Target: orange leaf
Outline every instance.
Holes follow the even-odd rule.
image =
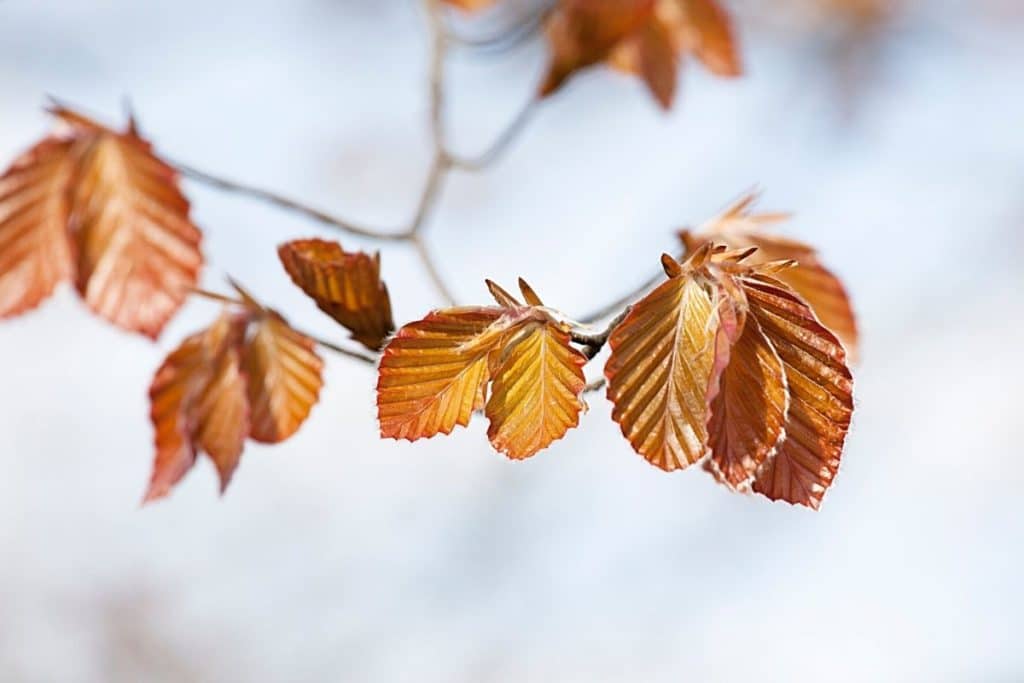
[[[684,468],[702,458],[707,449],[707,394],[715,359],[715,338],[718,322],[711,294],[711,285],[690,262],[682,268],[667,258],[665,265],[670,278],[633,306],[630,312],[610,336],[611,354],[605,367],[608,388],[607,395],[614,405],[612,416],[635,450],[653,464],[667,471]]]
[[[241,363],[248,382],[248,397],[251,408],[251,427],[250,438],[259,442],[276,443],[286,440],[295,433],[308,416],[313,406],[318,400],[321,387],[323,362],[316,353],[314,342],[293,329],[277,313],[267,311],[255,320],[241,352]]]
[[[63,128],[18,159],[0,181],[0,242],[6,253],[0,260],[0,316],[26,311],[47,296],[61,279],[73,278],[79,291],[91,309],[120,327],[156,337],[196,283],[202,260],[199,248],[200,234],[189,218],[189,204],[179,190],[177,172],[152,154],[149,143],[139,137],[133,126],[120,134],[64,107],[51,109]]]
[[[362,252],[346,253],[338,243],[316,239],[291,241],[278,248],[280,260],[296,285],[315,301],[319,308],[353,333],[353,338],[372,350],[378,350],[394,328],[390,300],[387,289],[380,277],[380,262],[379,253],[372,256]]]
[[[531,456],[563,437],[569,429],[578,426],[580,412],[587,407],[581,397],[586,382],[582,370],[588,358],[570,345],[570,336],[567,328],[552,321],[529,322],[512,334],[513,338],[504,349],[494,374],[492,392],[485,411],[490,421],[488,435],[495,449],[515,459],[523,459]]]
[[[68,207],[67,187],[72,174],[78,149],[73,141],[49,138],[42,141],[19,157],[0,179],[0,318],[16,315],[35,307],[51,294],[60,281],[70,278],[73,271],[71,247],[67,234]]]
[[[743,279],[743,286],[750,308],[750,314],[756,318],[765,336],[775,348],[784,365],[788,385],[789,407],[785,427],[785,439],[779,446],[775,455],[764,462],[753,485],[754,490],[774,500],[780,499],[817,509],[827,488],[831,485],[838,468],[853,409],[851,375],[846,363],[846,355],[837,338],[819,323],[808,305],[779,280],[759,276]]]
[[[641,76],[663,108],[669,109],[675,96],[680,58],[687,53],[695,54],[714,74],[721,76],[738,76],[741,69],[729,17],[714,0],[562,0],[547,22],[547,34],[551,55],[550,67],[539,91],[542,96],[551,95],[578,71],[606,61],[618,68]]]
[[[488,378],[488,356],[500,338],[503,309],[490,307],[466,307],[434,311],[422,320],[403,326],[385,348],[380,363],[377,390],[378,415],[382,437],[411,440],[431,437],[439,433],[449,434],[456,425],[467,426],[473,411],[483,407],[485,386]]]
[[[737,491],[747,489],[759,467],[773,452],[783,435],[788,404],[787,383],[782,361],[753,316],[747,316],[740,337],[731,348],[728,365],[719,380],[719,386],[711,404],[708,428],[711,456],[705,465],[721,481]]]
[[[688,253],[708,241],[726,244],[734,248],[757,246],[758,250],[748,261],[754,265],[779,260],[791,259],[799,263],[797,267],[778,272],[775,276],[791,287],[808,302],[823,324],[841,339],[851,359],[856,360],[858,353],[858,330],[850,299],[841,281],[821,263],[817,250],[805,243],[765,233],[764,226],[782,221],[789,217],[785,214],[754,214],[749,211],[756,198],[756,194],[748,194],[718,217],[710,221],[695,232],[684,231],[679,233]]]
[[[150,389],[151,417],[155,430],[156,455],[153,473],[145,502],[163,497],[192,467],[200,450],[207,452],[216,463],[224,490],[240,455],[248,428],[245,383],[238,371],[238,357],[235,347],[244,332],[244,320],[224,313],[210,328],[189,337],[168,357],[155,376]]]

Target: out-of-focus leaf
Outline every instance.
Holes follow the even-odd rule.
[[[712,286],[699,271],[707,254],[706,249],[695,255],[682,268],[669,259],[664,261],[669,279],[637,303],[609,338],[611,354],[605,367],[608,388],[607,395],[614,405],[612,416],[635,450],[653,464],[667,471],[684,468],[704,457],[707,445],[707,395],[715,359],[715,338],[718,321],[711,294]]]
[[[70,278],[73,271],[71,248],[67,233],[68,205],[67,188],[73,172],[78,149],[72,140],[47,138],[17,158],[0,180],[0,318],[17,315],[38,305],[51,294],[60,281]]]
[[[741,69],[736,42],[728,15],[715,0],[562,0],[548,21],[547,32],[551,55],[549,69],[541,88],[541,96],[550,95],[577,71],[607,61],[620,69],[641,76],[664,109],[670,108],[676,91],[680,59],[687,54],[695,54],[716,76],[739,76]]]
[[[726,244],[732,248],[757,247],[758,251],[748,261],[754,265],[780,260],[793,259],[799,266],[779,272],[775,276],[791,287],[808,302],[823,324],[841,339],[851,359],[856,360],[858,355],[858,330],[850,299],[841,281],[821,261],[817,250],[808,244],[765,232],[765,226],[785,220],[789,215],[777,213],[751,214],[751,207],[756,198],[756,194],[748,194],[720,215],[695,231],[681,231],[680,236],[688,254],[708,241]]]
[[[319,308],[353,333],[353,338],[372,350],[378,350],[394,329],[390,298],[386,287],[380,278],[380,254],[370,255],[362,252],[346,253],[337,242],[314,239],[289,241],[278,248],[280,260],[296,285],[315,301]]]
[[[226,486],[240,454],[248,428],[248,411],[245,402],[245,382],[239,373],[237,347],[244,332],[244,320],[225,313],[209,328],[189,337],[171,353],[157,372],[150,388],[151,419],[154,426],[156,454],[151,482],[145,498],[145,503],[165,496],[193,466],[200,450],[207,452],[215,462],[221,477],[222,489]]]
[[[262,307],[240,290],[246,302],[242,312],[224,312],[208,329],[188,337],[166,360],[156,374],[150,388],[151,418],[155,432],[156,455],[152,477],[144,503],[164,497],[194,465],[199,452],[205,452],[217,467],[223,493],[239,463],[246,437],[269,444],[282,441],[295,433],[318,399],[321,385],[322,362],[313,349],[313,342],[288,326],[280,315]]]
[[[512,334],[499,359],[485,412],[490,421],[488,435],[495,449],[515,459],[523,459],[531,456],[564,436],[568,430],[578,425],[580,412],[587,407],[581,397],[586,382],[582,371],[587,357],[570,345],[568,330],[552,321],[528,322]]]
[[[780,499],[817,509],[827,488],[831,485],[838,468],[853,409],[852,377],[846,363],[846,353],[835,336],[820,324],[808,305],[778,280],[763,276],[743,279],[743,287],[750,306],[750,315],[754,317],[782,360],[785,370],[789,400],[784,439],[773,456],[763,462],[752,488],[774,500]]]
[[[441,0],[444,2],[466,12],[475,12],[492,6],[495,2],[495,0]]]
[[[256,318],[251,326],[247,340],[241,351],[241,364],[248,381],[248,398],[251,408],[251,425],[250,438],[259,442],[278,443],[292,436],[305,420],[318,400],[321,387],[323,362],[315,352],[313,341],[291,328],[278,314],[269,311]]]
[[[51,109],[61,128],[20,158],[0,180],[0,244],[5,248],[0,260],[0,315],[19,313],[41,302],[61,279],[71,278],[89,307],[118,326],[155,338],[195,285],[202,262],[199,231],[189,220],[189,204],[178,188],[178,173],[154,155],[149,144],[139,136],[133,124],[123,134],[109,129],[74,111],[58,106]]]

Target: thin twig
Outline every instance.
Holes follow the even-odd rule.
[[[597,355],[607,342],[613,331],[619,326],[629,313],[633,306],[626,306],[620,313],[608,323],[602,331],[595,333],[588,333],[578,329],[572,330],[570,334],[572,341],[576,343],[584,346],[583,352],[589,360]]]
[[[606,381],[603,377],[589,383],[585,385],[583,392],[586,393],[590,393],[598,391],[602,389],[606,385]]]
[[[313,341],[318,345],[329,350],[344,356],[364,362],[372,366],[377,366],[378,355],[371,355],[367,353],[345,348],[301,330],[295,329],[298,333]]]
[[[474,157],[460,157],[448,152],[449,164],[454,168],[467,171],[479,171],[493,164],[508,148],[517,138],[535,113],[538,102],[537,98],[531,98],[519,111],[495,139],[492,144],[481,153]]]
[[[478,54],[497,55],[507,52],[523,44],[536,35],[548,16],[554,10],[555,2],[549,2],[531,10],[517,18],[509,25],[504,27],[490,35],[478,36],[467,36],[448,29],[445,35],[453,45],[470,50]]]
[[[418,241],[418,234],[422,228],[439,198],[441,188],[451,164],[446,154],[442,151],[435,155],[428,173],[426,181],[411,222],[404,236],[412,242]]]
[[[411,243],[416,250],[420,259],[423,264],[428,275],[438,292],[441,294],[447,305],[455,305],[456,300],[447,286],[428,249],[420,234],[414,233],[411,238]]]
[[[193,294],[209,300],[231,305],[245,306],[242,300],[200,288],[194,288],[190,291]]]
[[[358,236],[385,241],[404,241],[406,236],[400,232],[389,232],[360,226],[348,220],[330,214],[272,191],[223,178],[182,163],[168,161],[169,164],[179,171],[182,175],[215,188],[251,197],[269,203],[278,207],[299,213],[329,227]]]

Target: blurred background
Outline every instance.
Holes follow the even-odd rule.
[[[725,0],[735,12],[748,74],[739,81],[717,80],[689,63],[673,113],[660,112],[639,81],[605,70],[590,71],[546,103],[504,158],[483,173],[452,175],[426,235],[460,301],[485,302],[484,276],[511,284],[523,274],[552,306],[580,315],[632,289],[652,273],[679,226],[702,222],[752,185],[764,188],[763,208],[796,212],[784,232],[815,243],[852,292],[864,337],[854,423],[840,474],[819,513],[728,493],[697,469],[669,476],[645,464],[621,438],[603,395],[593,395],[581,428],[528,462],[511,463],[489,449],[483,419],[454,435],[412,445],[377,440],[371,369],[329,355],[322,401],[295,439],[274,448],[249,445],[229,492],[218,499],[215,472],[205,458],[166,501],[139,509],[153,459],[146,389],[164,354],[216,314],[210,302],[190,302],[155,346],[92,317],[66,287],[39,310],[0,325],[0,681],[1024,681],[1021,486],[1024,425],[1017,399],[1024,376],[1024,271],[1024,11],[1018,1]],[[411,214],[429,159],[424,20],[413,0],[177,0],[7,0],[0,5],[0,156],[3,166],[47,129],[43,97],[54,94],[120,123],[126,97],[160,153],[211,172],[269,187],[368,224],[398,226]],[[300,326],[339,340],[345,336],[292,286],[277,262],[274,246],[289,238],[332,234],[294,215],[188,182],[185,187],[205,236],[205,285],[219,290],[228,271]],[[535,39],[499,55],[457,50],[452,59],[450,128],[455,148],[468,154],[484,147],[533,91],[546,55]],[[383,268],[402,323],[440,304],[411,250],[396,244],[383,250]],[[343,235],[348,248],[377,248]]]

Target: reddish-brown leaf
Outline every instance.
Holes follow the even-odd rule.
[[[168,357],[156,374],[150,388],[151,416],[155,432],[156,454],[151,482],[145,498],[146,502],[163,497],[191,469],[201,449],[209,454],[217,466],[224,490],[236,465],[248,428],[244,381],[239,372],[236,346],[244,333],[245,320],[225,313],[210,328],[189,337]]]
[[[763,463],[753,484],[754,490],[776,500],[780,499],[817,509],[838,468],[853,409],[852,377],[846,363],[846,354],[837,338],[820,324],[808,305],[781,281],[762,276],[743,279],[743,286],[750,308],[750,315],[757,320],[765,336],[775,349],[785,368],[789,401],[784,440],[779,446],[775,455]]]
[[[716,393],[712,398],[708,428],[711,456],[706,462],[707,468],[721,481],[736,490],[747,490],[760,465],[772,454],[783,435],[788,405],[787,382],[782,362],[774,348],[762,332],[755,316],[747,316],[738,340],[731,347],[728,363],[719,380]]]
[[[51,294],[59,282],[69,278],[74,270],[67,225],[68,215],[67,188],[74,169],[78,148],[73,140],[47,138],[19,157],[0,179],[0,318],[16,315],[35,307]]]
[[[380,278],[380,254],[370,255],[362,252],[346,253],[337,242],[314,239],[289,241],[278,248],[280,260],[296,285],[315,301],[318,307],[350,331],[353,338],[372,350],[378,350],[394,329],[390,298],[386,287]]]
[[[259,442],[276,443],[285,440],[295,433],[307,417],[318,400],[321,387],[323,362],[316,353],[314,342],[293,329],[277,313],[266,311],[253,322],[241,354],[241,364],[247,379],[248,397],[251,410],[251,425],[250,438]]]
[[[743,73],[734,32],[729,15],[716,0],[660,0],[664,3],[674,2],[681,11],[681,20],[677,34],[682,49],[697,56],[709,71],[721,77],[735,77]]]

